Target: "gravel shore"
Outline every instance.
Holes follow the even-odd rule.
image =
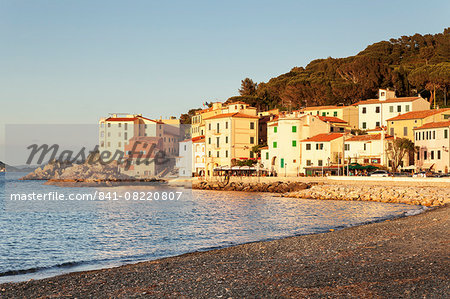
[[[46,279],[0,285],[0,298],[50,298],[73,297],[79,298],[144,297],[222,298],[307,297],[326,297],[443,298],[448,298],[450,293],[450,254],[449,205],[417,215],[320,234],[293,237],[274,241],[253,243],[223,249],[191,254],[108,269],[68,274]]]

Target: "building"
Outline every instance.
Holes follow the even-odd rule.
[[[251,106],[246,103],[242,102],[236,102],[227,104],[219,102],[211,103],[211,107],[196,112],[192,118],[191,125],[191,136],[196,137],[201,136],[206,134],[205,125],[205,119],[221,114],[225,114],[239,112],[249,115],[256,115],[256,108]]]
[[[162,171],[168,167],[167,161],[162,153],[163,149],[163,141],[161,137],[136,136],[138,137],[132,137],[124,147],[125,153],[124,157],[126,162],[120,165],[121,171],[122,173],[139,178],[150,178],[159,175]]]
[[[364,130],[376,128],[376,127],[387,126],[387,120],[402,114],[413,111],[430,110],[430,103],[426,100],[419,96],[415,97],[403,97],[397,98],[394,91],[383,89],[379,89],[378,95],[378,99],[371,99],[352,104],[358,108],[359,129]]]
[[[262,145],[267,144],[267,123],[271,121],[279,115],[279,110],[277,109],[274,109],[266,111],[258,112],[259,119],[258,124],[258,144]]]
[[[289,114],[280,114],[279,117],[268,123],[267,135],[268,143],[268,149],[262,150],[262,157],[261,161],[263,168],[267,169],[272,173],[281,176],[297,176],[302,172],[301,163],[301,150],[300,141],[321,133],[329,133],[330,125],[324,122],[315,116],[297,111]]]
[[[415,145],[418,149],[415,162],[416,169],[427,170],[432,170],[438,172],[449,173],[450,153],[450,120],[447,121],[435,122],[424,124],[424,125],[414,129],[414,140]]]
[[[444,109],[435,109],[418,111],[414,111],[399,115],[395,117],[391,118],[387,120],[387,128],[389,134],[396,137],[407,138],[414,142],[414,129],[422,126],[427,123],[444,121],[450,119],[450,108],[446,108]]]
[[[236,160],[256,159],[251,149],[258,144],[258,121],[259,117],[256,114],[256,110],[250,109],[245,109],[249,114],[244,114],[241,109],[232,104],[227,107],[230,112],[216,115],[205,119],[205,140],[206,162],[205,168],[208,175],[212,175],[214,168],[221,166],[225,167],[233,166]]]
[[[175,157],[178,153],[178,145],[180,133],[179,126],[171,124],[165,124],[164,122],[154,120],[144,117],[140,114],[127,114],[120,116],[117,114],[113,114],[109,117],[100,119],[99,124],[99,152],[110,151],[112,154],[125,151],[125,147],[133,137],[160,137],[163,141],[163,150],[167,156]]]
[[[178,176],[183,177],[191,177],[193,173],[194,166],[193,159],[193,144],[192,139],[188,139],[179,142],[179,155],[176,159],[176,164],[175,166],[178,171]]]
[[[328,173],[336,171],[339,165],[340,158],[342,155],[344,144],[344,133],[325,133],[323,134],[319,134],[301,141],[301,172],[307,175],[311,175],[317,173]]]
[[[384,130],[382,133],[374,134],[359,135],[350,137],[345,140],[344,149],[344,163],[351,163],[368,164],[378,166],[382,166],[387,167],[389,164],[386,153],[386,149],[388,148],[388,142],[394,138],[389,135],[384,134]]]
[[[328,124],[329,124],[329,131],[330,133],[339,132],[343,133],[346,132],[351,132],[351,126],[345,121],[336,117],[322,116],[315,116],[317,117],[324,122]]]
[[[205,141],[205,137],[203,136],[192,137],[193,167],[193,175],[196,176],[204,176],[205,174],[206,156]]]
[[[359,120],[358,122],[359,115],[357,106],[318,106],[314,107],[307,107],[301,110],[303,113],[308,114],[326,117],[334,117],[342,120],[346,122],[350,127],[350,129],[357,129],[359,126]]]

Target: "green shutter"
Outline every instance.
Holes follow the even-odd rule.
[[[277,127],[275,125],[274,129],[274,133],[277,133]]]
[[[269,158],[269,152],[266,152],[266,160],[270,159]]]
[[[280,160],[281,168],[284,168],[284,158],[281,158]]]
[[[295,147],[296,147],[296,140],[292,140],[292,146]]]
[[[292,132],[297,132],[297,127],[296,126],[292,126]]]
[[[273,148],[277,148],[277,142],[273,142]]]

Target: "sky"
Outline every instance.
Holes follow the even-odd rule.
[[[241,79],[249,77],[258,83],[287,72],[294,66],[305,66],[313,59],[330,57],[344,57],[356,54],[372,43],[404,35],[437,33],[449,26],[450,1],[264,1],[128,1],[100,0],[94,1],[0,0],[0,147],[4,141],[4,124],[24,123],[29,124],[95,124],[100,117],[113,113],[140,113],[151,118],[178,116],[192,108],[198,108],[206,101],[223,101],[237,94]]]

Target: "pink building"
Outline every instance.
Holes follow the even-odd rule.
[[[433,171],[447,173],[449,172],[450,154],[450,121],[444,121],[440,122],[436,122],[428,123],[420,127],[414,129],[414,134],[415,146],[419,148],[416,154],[416,160],[415,165],[417,169],[425,170],[429,169]]]

